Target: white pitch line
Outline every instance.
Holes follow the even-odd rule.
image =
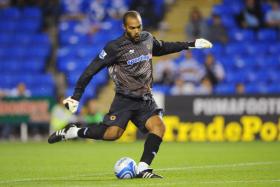
[[[270,165],[280,163],[280,161],[268,161],[266,162],[256,162],[238,163],[229,164],[213,165],[209,165],[193,166],[179,167],[173,168],[169,168],[155,169],[158,171],[162,171],[183,170],[200,169],[205,169],[220,168],[237,167],[257,166],[260,165]]]
[[[194,166],[180,167],[168,168],[154,169],[157,171],[178,171],[183,170],[202,169],[222,168],[239,167],[245,167],[262,165],[266,165],[279,164],[280,162],[280,161],[268,161],[266,162],[256,162],[238,163],[228,164],[208,165]],[[70,179],[78,177],[92,177],[108,175],[112,175],[113,172],[101,172],[103,173],[87,174],[80,175],[64,176],[57,177],[37,178],[27,178],[10,180],[0,181],[0,184],[4,184],[22,182],[26,182],[41,181],[63,179]],[[276,179],[276,180],[278,183],[280,179]]]
[[[53,180],[62,179],[70,179],[78,177],[94,177],[108,175],[114,173],[108,172],[101,172],[103,173],[87,174],[75,175],[65,176],[53,177],[49,177],[43,178],[45,177],[39,178],[28,178],[18,179],[12,180],[0,181],[0,184],[12,183],[21,182],[27,182],[40,181],[44,181],[49,180],[49,181]]]
[[[269,179],[265,180],[265,179],[263,180],[226,180],[208,181],[194,181],[176,182],[165,182],[161,183],[159,182],[155,183],[151,183],[147,184],[148,183],[142,184],[137,184],[137,186],[161,186],[178,185],[187,185],[185,184],[192,185],[198,184],[202,185],[219,184],[226,184],[243,183],[259,183],[257,184],[264,183],[279,183],[280,181],[280,179]],[[131,184],[117,184],[107,185],[109,184],[103,186],[113,187],[124,186],[131,186]],[[158,181],[161,181],[161,179],[158,179]],[[155,181],[150,181],[153,182]]]

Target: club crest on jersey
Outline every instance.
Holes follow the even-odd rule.
[[[102,59],[104,59],[107,54],[103,49],[99,55],[99,58]]]
[[[132,65],[137,63],[150,60],[152,57],[152,55],[150,54],[146,54],[148,55],[142,55],[140,56],[127,61],[128,66],[129,65]]]

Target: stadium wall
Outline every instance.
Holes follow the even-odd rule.
[[[193,142],[222,142],[226,141],[231,142],[237,142],[241,141],[248,142],[258,140],[269,142],[274,141],[280,141],[280,97],[273,95],[259,96],[261,95],[239,96],[212,96],[166,96],[154,94],[157,102],[160,106],[164,108],[165,112],[163,119],[166,125],[166,132],[164,137],[164,141]],[[54,103],[53,99],[47,98],[33,98],[27,99],[17,98],[15,99],[7,98],[0,101],[0,123],[16,124],[27,123],[43,123],[48,124],[50,117],[50,111]],[[131,142],[143,137],[137,130],[137,128],[130,122],[124,134],[119,141],[122,142]]]
[[[160,98],[160,105],[166,110],[163,119],[166,125],[166,133],[164,137],[164,141],[195,142],[203,142],[207,141],[212,142],[222,142],[226,141],[231,142],[237,142],[241,141],[248,142],[258,140],[269,142],[280,140],[280,120],[279,116],[280,112],[280,97],[271,95],[265,96],[254,95],[246,96],[217,96],[166,96],[164,99]],[[136,139],[136,129],[129,125],[127,131],[122,140],[125,141],[132,141]]]

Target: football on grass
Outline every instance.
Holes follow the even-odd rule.
[[[114,172],[116,177],[120,179],[127,179],[134,178],[136,175],[137,168],[136,163],[134,160],[128,157],[124,157],[120,159],[119,159],[116,163],[114,167]]]

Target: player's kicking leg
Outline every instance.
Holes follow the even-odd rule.
[[[154,115],[147,120],[145,127],[148,129],[149,133],[145,142],[144,147],[144,151],[138,165],[138,173],[137,177],[140,178],[161,178],[163,177],[154,173],[153,172],[151,168],[149,168],[149,167],[157,153],[159,149],[165,130],[165,126],[160,116],[158,115]]]
[[[119,138],[123,133],[124,131],[125,130],[117,126],[108,126],[102,123],[96,125],[92,125],[88,127],[80,128],[76,125],[74,123],[70,124],[69,124],[64,128],[55,132],[49,137],[48,141],[50,144],[58,142],[65,140],[68,140],[76,138],[85,138],[99,140],[104,140],[113,141]]]

